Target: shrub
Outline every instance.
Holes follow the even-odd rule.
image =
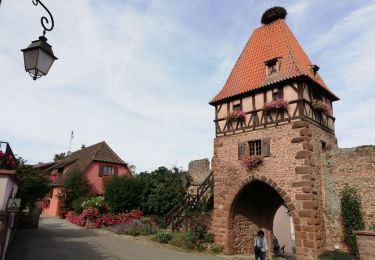
[[[62,209],[69,210],[73,209],[72,202],[77,199],[81,197],[88,196],[89,194],[89,189],[90,189],[88,181],[85,175],[80,172],[80,171],[75,170],[71,172],[70,172],[64,177],[63,184],[61,188],[61,191],[58,197],[64,205]]]
[[[82,203],[90,198],[91,197],[85,196],[84,197],[80,197],[74,200],[73,199],[72,206],[72,207],[76,213],[82,213],[82,212],[84,208],[82,207]]]
[[[221,253],[223,250],[223,246],[215,244],[212,246],[212,247],[211,251],[216,254]]]
[[[130,176],[115,176],[110,180],[106,181],[104,185],[105,195],[105,199],[108,203],[109,206],[114,213],[123,212],[129,211],[135,208],[139,208],[140,195],[142,188],[137,178]]]
[[[338,250],[334,251],[327,251],[319,255],[318,259],[323,260],[354,260],[358,259],[356,257],[349,254],[350,253],[339,251],[341,250]]]
[[[20,180],[19,188],[17,192],[17,198],[21,198],[21,210],[28,206],[29,208],[33,208],[37,199],[43,198],[50,190],[50,185],[49,187],[50,182],[48,178],[48,174],[42,173],[37,171],[30,165],[25,165],[23,159],[16,159],[20,162],[16,170],[17,175]]]
[[[106,212],[107,208],[106,202],[104,201],[104,197],[100,196],[95,196],[97,197],[92,197],[85,200],[81,202],[81,207],[84,209],[90,208],[94,208],[98,209],[100,213],[102,213]]]
[[[148,215],[154,215],[163,216],[173,208],[173,207],[182,202],[185,192],[180,181],[180,179],[182,172],[177,169],[171,170],[164,167],[159,167],[158,169],[150,173],[146,172],[142,172],[136,177],[139,181],[141,186],[141,195],[140,199],[141,203],[141,209]]]
[[[361,201],[360,196],[355,188],[351,187],[346,184],[344,188],[340,193],[341,201],[341,212],[343,219],[344,228],[345,234],[345,239],[351,249],[353,253],[357,252],[357,244],[355,234],[352,232],[355,230],[363,230],[365,227],[361,210]]]
[[[375,232],[375,222],[373,222],[370,226],[369,228],[370,230]]]
[[[124,223],[112,226],[110,230],[118,234],[126,234],[134,236],[143,235],[148,236],[146,235],[154,234],[156,231],[156,227],[155,223],[142,219],[141,220],[133,219],[128,223]]]
[[[169,243],[170,244],[177,247],[184,249],[193,249],[195,246],[196,238],[193,233],[187,232],[188,233],[182,232],[174,232],[173,234],[172,232],[172,237]]]
[[[204,241],[207,243],[214,243],[214,234],[212,233],[208,233],[204,235]]]
[[[170,233],[164,232],[160,231],[162,232],[155,233],[157,234],[152,238],[155,240],[160,243],[165,244],[169,242],[172,238],[172,235]]]

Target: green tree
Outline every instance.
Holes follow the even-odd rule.
[[[55,154],[54,158],[52,159],[55,161],[57,161],[62,159],[67,155],[65,153],[61,153],[59,154]]]
[[[38,171],[30,165],[26,165],[26,161],[19,157],[18,162],[18,166],[16,172],[20,180],[20,184],[17,193],[17,197],[21,199],[21,207],[22,209],[26,207],[33,208],[37,199],[43,198],[50,190],[50,181],[47,173],[43,173]]]
[[[90,187],[87,179],[86,176],[79,171],[77,170],[72,170],[74,171],[70,172],[64,177],[63,182],[60,193],[58,197],[63,203],[64,204],[63,209],[65,209],[65,211],[73,209],[72,202],[77,199],[81,197],[85,197],[89,195]]]
[[[105,199],[112,210],[112,211],[116,213],[128,211],[139,208],[140,204],[140,193],[142,189],[139,182],[137,178],[130,176],[125,175],[123,176],[115,176],[110,180],[106,181],[104,185],[105,195]]]
[[[341,212],[342,214],[346,241],[350,247],[353,253],[357,252],[357,244],[355,234],[352,232],[355,230],[363,230],[365,227],[361,210],[361,199],[356,188],[351,187],[346,184],[344,188],[340,193],[341,201]]]
[[[141,208],[146,214],[150,214],[162,216],[172,209],[176,205],[180,203],[185,195],[185,191],[182,185],[180,180],[182,172],[178,169],[174,168],[171,170],[164,167],[160,167],[150,173],[146,172],[142,172],[136,177],[140,183],[142,189],[140,194]]]

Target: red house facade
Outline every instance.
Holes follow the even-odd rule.
[[[37,168],[50,172],[52,183],[52,190],[49,199],[50,200],[49,207],[43,210],[44,215],[57,216],[59,212],[59,206],[61,204],[57,196],[59,194],[61,185],[62,185],[64,176],[74,171],[78,171],[85,175],[89,181],[91,194],[94,195],[104,195],[103,184],[105,180],[115,175],[131,175],[127,165],[108,145],[105,141],[104,141],[88,147],[86,147],[74,152],[58,161],[45,164],[38,164]]]

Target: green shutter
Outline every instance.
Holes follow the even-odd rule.
[[[265,157],[269,157],[270,155],[270,138],[266,138],[261,140],[261,151],[263,156]]]

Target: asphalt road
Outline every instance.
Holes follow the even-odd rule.
[[[58,218],[42,217],[40,221],[39,229],[31,229],[17,230],[15,241],[8,251],[6,260],[99,260],[103,259],[110,260],[118,260],[120,259],[129,260],[213,260],[224,259],[225,258],[202,254],[181,252],[168,248],[162,247],[155,243],[145,241],[141,239],[137,239],[116,235],[108,231],[92,230],[83,229]]]

